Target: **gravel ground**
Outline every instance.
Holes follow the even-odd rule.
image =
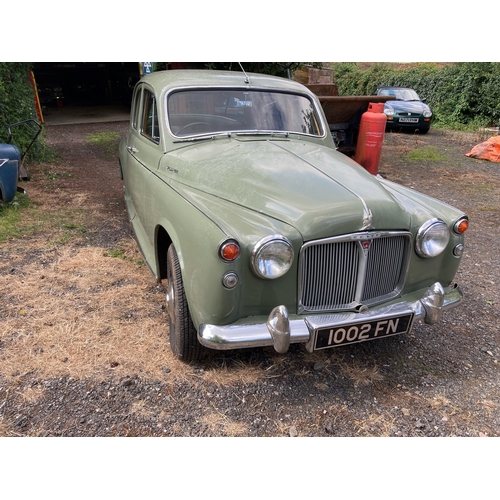
[[[271,348],[216,354],[198,365],[184,367],[168,354],[167,322],[163,304],[164,286],[156,286],[147,268],[124,268],[122,279],[136,272],[150,287],[150,319],[161,333],[159,372],[140,371],[121,364],[116,370],[96,359],[95,366],[83,376],[59,368],[52,375],[40,369],[0,369],[0,436],[312,436],[316,437],[387,436],[458,436],[489,437],[500,436],[499,323],[499,293],[500,259],[497,251],[500,183],[500,165],[464,157],[482,136],[431,130],[427,135],[387,134],[380,169],[382,175],[447,202],[469,213],[472,223],[466,239],[466,252],[457,279],[466,296],[462,307],[446,313],[443,321],[435,326],[417,325],[411,334],[308,355],[301,346],[293,346],[285,356],[277,355]],[[85,192],[97,203],[85,215],[90,230],[82,241],[64,244],[74,252],[86,246],[107,250],[131,235],[123,203],[123,192],[116,161],[81,140],[86,134],[111,130],[124,134],[126,123],[110,123],[47,128],[47,139],[61,155],[58,165],[59,179],[53,202],[61,205]],[[29,250],[29,240],[21,238],[1,245],[0,278],[20,274],[38,255]],[[0,323],[14,314],[8,305],[16,298],[15,281],[11,279],[9,288],[0,286]],[[8,359],[14,332],[4,332],[0,338],[0,359]],[[443,156],[412,160],[407,154],[423,148],[423,152],[440,152]],[[63,174],[77,168],[86,175],[64,178]],[[42,241],[50,236],[36,233],[32,241]],[[58,256],[44,253],[47,265]],[[119,342],[112,347],[118,354],[123,347]],[[136,292],[145,295],[143,283]]]

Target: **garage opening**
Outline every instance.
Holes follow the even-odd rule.
[[[34,63],[33,70],[39,93],[40,102],[45,123],[52,124],[80,123],[84,122],[126,120],[129,114],[133,87],[140,77],[140,68],[137,62],[98,63],[94,62],[42,62]]]
[[[122,104],[129,105],[133,86],[139,79],[139,66],[138,62],[123,63],[62,62],[64,63],[34,63],[34,73],[39,91],[39,95],[42,106],[49,107],[80,106],[91,106],[115,104]]]

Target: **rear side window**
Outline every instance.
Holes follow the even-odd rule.
[[[144,89],[142,97],[143,104],[142,109],[142,117],[141,134],[159,144],[159,126],[157,110],[157,105],[155,97],[153,93],[146,89]]]
[[[131,112],[131,124],[133,129],[137,130],[138,128],[140,107],[142,94],[142,85],[141,87],[137,87],[135,90],[133,102],[133,106]]]

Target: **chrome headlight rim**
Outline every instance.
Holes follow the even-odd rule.
[[[442,253],[446,248],[450,240],[450,231],[448,226],[442,219],[433,218],[422,224],[417,233],[415,241],[415,250],[420,257],[427,258],[431,258],[436,257]],[[435,231],[438,227],[442,229],[442,234],[437,236],[445,238],[440,243],[437,238],[432,236],[431,231]],[[437,247],[433,250],[431,245],[437,243]]]
[[[263,238],[255,244],[251,254],[251,264],[253,272],[260,278],[269,279],[276,279],[285,275],[291,269],[294,259],[294,251],[291,242],[285,237],[281,235],[275,234]],[[261,259],[265,255],[265,251],[270,249],[271,246],[276,243],[283,245],[283,251],[288,252],[288,256],[285,260],[284,265],[274,274],[264,272],[265,266],[264,268],[259,264],[263,262]],[[276,270],[276,266],[272,267]],[[279,262],[277,267],[280,267]]]

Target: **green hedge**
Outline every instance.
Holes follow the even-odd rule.
[[[9,124],[29,119],[38,119],[36,111],[33,90],[29,80],[28,72],[30,68],[30,63],[0,63],[0,142],[6,142],[8,138],[8,126]],[[16,145],[23,151],[29,143],[31,139],[31,133],[24,127],[17,127],[12,131],[14,137],[12,142]]]
[[[372,95],[379,86],[403,86],[413,88],[432,107],[435,124],[454,128],[498,125],[500,120],[500,63],[496,62],[470,63],[441,64],[423,63],[413,65],[400,65],[388,63],[379,63],[368,65],[357,63],[337,63],[332,65],[340,95]]]

